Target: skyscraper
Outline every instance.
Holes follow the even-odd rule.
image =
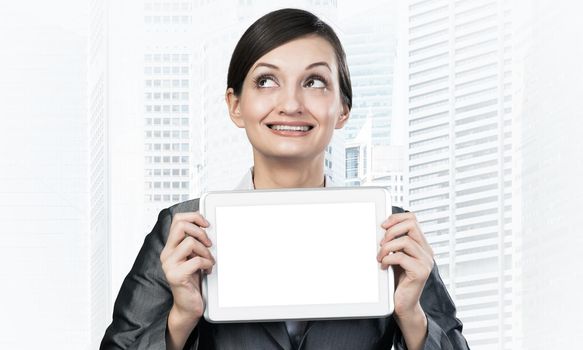
[[[144,27],[145,31],[143,52],[144,130],[144,155],[145,217],[150,218],[156,217],[160,209],[191,198],[191,174],[195,161],[193,157],[193,144],[197,139],[193,137],[193,119],[200,116],[192,105],[191,94],[196,75],[192,71],[199,49],[193,43],[194,32],[192,22],[192,2],[162,1],[144,1]],[[147,229],[151,228],[152,222],[147,222]]]
[[[349,120],[345,127],[346,148],[345,152],[346,166],[346,186],[373,185],[385,185],[393,190],[392,181],[387,182],[389,174],[379,174],[377,169],[375,177],[385,179],[380,182],[377,180],[373,182],[372,169],[372,156],[375,147],[379,146],[378,153],[382,152],[380,148],[391,144],[391,128],[393,92],[393,72],[396,55],[397,8],[386,3],[376,2],[367,7],[342,8],[343,21],[340,35],[346,52],[351,78],[353,94],[353,104]]]
[[[144,225],[144,151],[143,80],[142,52],[143,42],[143,18],[132,14],[144,7],[140,0],[130,0],[122,2],[102,1],[91,1],[90,14],[88,56],[89,134],[90,150],[90,182],[92,278],[92,315],[93,319],[92,344],[97,345],[110,319],[114,299],[124,278],[132,264],[143,240],[145,226],[150,230],[153,224]]]
[[[88,98],[89,107],[87,112],[88,116],[89,178],[89,197],[90,267],[91,328],[90,333],[91,348],[98,348],[100,341],[110,317],[111,299],[111,274],[109,210],[109,162],[108,133],[107,91],[106,87],[108,83],[107,66],[108,59],[107,50],[108,27],[107,22],[109,6],[109,1],[93,0],[91,4],[89,33],[91,38],[88,44],[88,72],[87,76]]]
[[[345,127],[345,136],[347,141],[355,139],[366,122],[370,118],[371,145],[389,145],[391,130],[393,82],[393,72],[396,55],[396,27],[397,9],[382,3],[377,3],[377,5],[356,13],[352,12],[343,20],[341,30],[341,39],[346,52],[350,73],[354,98],[350,118]]]
[[[512,345],[512,175],[511,14],[509,6],[505,1],[477,1],[426,0],[410,2],[408,17],[408,112],[409,116],[408,169],[408,208],[415,212],[424,231],[436,254],[436,262],[458,308],[458,315],[464,323],[464,333],[473,349],[510,349]]]

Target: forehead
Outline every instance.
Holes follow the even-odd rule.
[[[325,39],[319,36],[312,35],[312,36],[303,37],[293,40],[275,48],[267,53],[256,61],[251,68],[251,72],[259,63],[267,63],[275,65],[281,69],[292,69],[296,68],[302,70],[309,65],[316,62],[324,62],[328,63],[332,70],[336,70],[336,58],[334,49],[330,43]]]

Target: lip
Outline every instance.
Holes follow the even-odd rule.
[[[309,126],[313,128],[316,125],[307,122],[297,121],[291,121],[287,122],[281,121],[282,122],[275,121],[273,122],[265,123],[265,125],[269,127],[271,125],[277,125],[296,126]]]
[[[296,137],[306,136],[310,134],[315,127],[315,125],[310,123],[298,121],[291,122],[270,122],[264,124],[271,132],[279,136]],[[307,132],[299,131],[291,131],[275,130],[269,127],[272,125],[276,125],[297,126],[309,126],[311,127]]]

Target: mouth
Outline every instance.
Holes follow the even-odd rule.
[[[273,130],[278,131],[300,132],[307,132],[314,128],[314,126],[312,125],[298,125],[276,124],[267,124],[267,128],[268,127]]]
[[[305,136],[310,134],[310,131],[316,126],[300,122],[295,122],[293,123],[285,123],[287,124],[279,123],[271,123],[266,125],[273,133],[279,136],[290,137],[300,137]]]

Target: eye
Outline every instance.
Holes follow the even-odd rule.
[[[317,75],[309,77],[306,81],[305,86],[311,88],[315,88],[319,89],[326,88],[327,86],[327,80],[320,76]]]
[[[254,83],[256,87],[261,88],[268,88],[275,87],[278,85],[277,84],[274,77],[269,75],[260,75],[254,79]]]

